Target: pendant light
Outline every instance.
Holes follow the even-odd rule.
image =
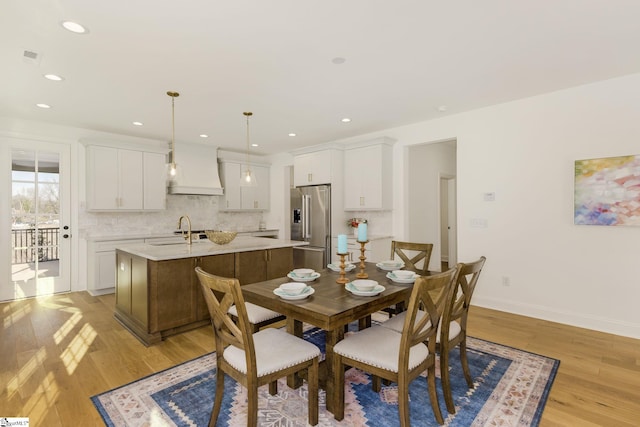
[[[240,186],[245,187],[252,187],[257,185],[255,174],[252,173],[249,163],[250,159],[250,143],[249,122],[249,118],[254,114],[251,112],[243,112],[243,114],[246,118],[246,133],[247,148],[246,165],[246,169],[242,172],[241,177]]]
[[[166,94],[172,98],[172,128],[171,151],[171,160],[168,172],[169,180],[174,180],[177,174],[176,156],[175,147],[175,113],[175,98],[179,96],[179,93],[174,91],[168,91]]]

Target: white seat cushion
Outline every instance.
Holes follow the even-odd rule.
[[[348,336],[334,346],[334,353],[342,355],[365,363],[374,366],[388,370],[392,372],[398,372],[398,363],[401,335],[395,331],[378,326],[374,326]],[[409,370],[417,366],[426,359],[429,354],[428,348],[423,343],[419,343],[411,348],[409,358]]]
[[[256,356],[257,372],[257,376],[261,377],[266,375],[314,358],[319,357],[321,353],[318,347],[281,329],[267,328],[253,334],[254,345]],[[245,352],[233,346],[229,346],[224,351],[223,356],[228,363],[239,371],[246,374],[247,370]]]
[[[263,322],[277,317],[282,316],[282,314],[251,303],[246,302],[245,305],[249,322],[255,324]],[[237,318],[238,317],[237,310],[236,306],[234,305],[229,308],[228,313]]]
[[[380,324],[382,327],[396,331],[401,333],[403,329],[404,322],[406,315],[406,311],[399,314]],[[461,328],[458,322],[452,321],[450,323],[449,336],[449,340],[451,340],[460,334]],[[417,321],[421,319],[426,314],[424,311],[418,310],[416,317]],[[438,328],[437,335],[437,342],[440,343],[441,323]]]

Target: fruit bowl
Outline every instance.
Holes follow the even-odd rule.
[[[235,239],[237,232],[227,231],[204,230],[208,239],[215,243],[219,245],[224,245],[229,243]]]

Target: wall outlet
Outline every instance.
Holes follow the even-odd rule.
[[[502,276],[502,284],[503,286],[508,287],[511,285],[510,278],[507,276]]]

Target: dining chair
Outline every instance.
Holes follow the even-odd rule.
[[[431,255],[433,248],[433,244],[429,243],[420,243],[397,241],[391,241],[391,252],[390,259],[400,258],[405,264],[405,269],[413,271],[420,275],[427,275],[429,271],[428,268]],[[405,304],[397,304],[386,308],[382,310],[388,313],[390,317],[403,311]]]
[[[286,317],[280,313],[271,310],[251,303],[245,302],[245,306],[249,322],[253,333],[258,332],[261,328],[286,319]],[[236,322],[238,317],[237,307],[235,305],[229,308],[229,313]]]
[[[347,336],[333,347],[332,367],[334,386],[334,418],[341,421],[344,417],[344,396],[345,366],[355,367],[371,374],[373,390],[379,392],[381,388],[381,378],[398,384],[398,409],[401,426],[409,426],[409,383],[426,371],[429,397],[435,418],[440,425],[444,423],[438,401],[435,378],[435,363],[437,326],[439,322],[451,289],[456,279],[457,270],[453,269],[446,272],[429,276],[421,276],[414,283],[404,321],[402,333],[379,326],[374,326]],[[420,306],[424,307],[424,315],[419,318],[416,315]]]
[[[391,242],[391,260],[395,259],[396,256],[402,260],[405,264],[405,269],[413,271],[421,275],[427,275],[428,273],[429,263],[433,248],[433,244],[429,243],[419,243],[396,241],[395,240]]]
[[[449,367],[449,356],[452,349],[459,345],[460,359],[464,377],[469,388],[473,388],[474,384],[468,365],[466,345],[468,314],[472,296],[486,259],[483,255],[476,261],[468,263],[461,263],[457,265],[458,274],[457,279],[444,310],[438,330],[437,343],[437,349],[440,355],[440,372],[443,392],[448,413],[455,414],[455,406],[452,396]],[[387,321],[383,322],[381,326],[398,332],[402,331],[404,312]],[[423,312],[419,310],[417,317],[425,316]]]
[[[197,267],[196,271],[210,313],[214,334],[217,365],[215,399],[209,423],[210,427],[215,426],[222,406],[225,373],[247,389],[248,413],[247,426],[256,426],[258,413],[258,387],[269,383],[269,393],[273,395],[277,394],[277,379],[306,370],[308,385],[308,422],[312,425],[318,424],[318,372],[320,351],[318,347],[281,329],[273,328],[266,328],[254,333],[250,324],[239,281],[234,278],[226,278],[213,275]],[[235,305],[237,310],[237,322],[233,321],[228,309]]]

